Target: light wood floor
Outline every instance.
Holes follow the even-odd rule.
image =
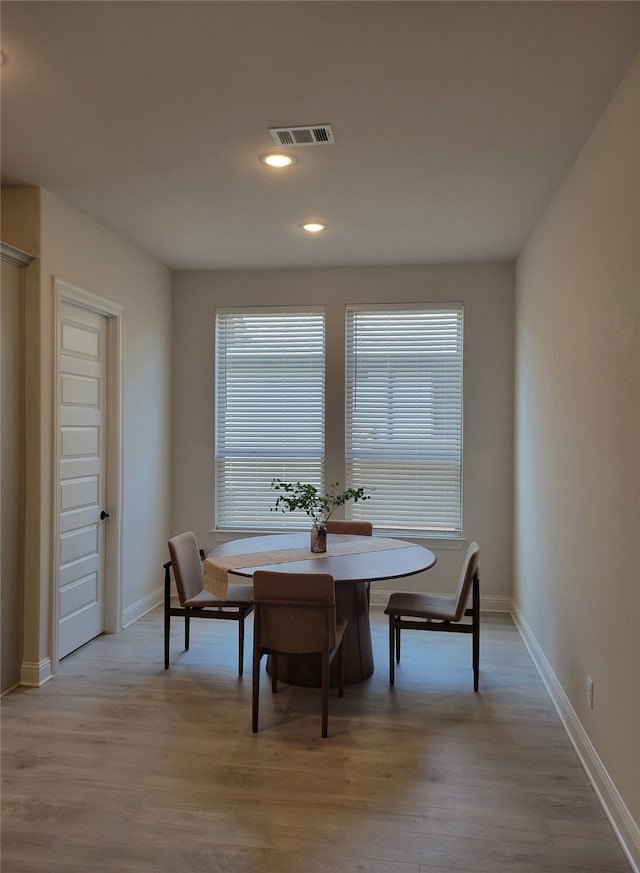
[[[182,653],[180,619],[172,627],[172,668],[163,671],[161,611],[155,611],[118,636],[104,636],[66,659],[58,676],[40,689],[21,689],[2,699],[3,873],[369,873],[629,873],[629,868],[514,626],[506,616],[483,616],[480,693],[473,695],[469,637],[406,632],[394,691],[387,684],[386,620],[380,610],[372,615],[376,672],[368,682],[346,688],[344,698],[330,697],[329,739],[321,740],[318,692],[284,686],[273,699],[266,676],[262,683],[260,733],[250,733],[250,632],[246,650],[249,666],[242,681],[235,674],[235,624],[193,621],[191,652]]]

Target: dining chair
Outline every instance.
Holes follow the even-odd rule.
[[[372,536],[373,530],[372,523],[367,521],[352,521],[331,519],[326,522],[327,533],[332,534],[350,534],[360,536]],[[366,582],[367,604],[370,604],[370,582]]]
[[[252,711],[252,731],[257,733],[258,723],[261,657],[265,654],[272,656],[271,671],[272,694],[277,692],[277,658],[282,655],[321,654],[322,738],[327,737],[330,664],[338,655],[339,675],[338,693],[341,698],[344,693],[344,660],[342,644],[347,620],[336,620],[335,585],[333,577],[327,574],[288,573],[258,570],[253,575],[254,596],[253,690]]]
[[[167,670],[169,666],[170,636],[170,616],[183,616],[185,621],[185,651],[189,651],[190,623],[191,618],[199,618],[237,621],[238,625],[238,675],[243,676],[244,646],[244,620],[252,611],[253,588],[250,584],[229,585],[226,598],[222,599],[203,589],[203,568],[204,552],[198,548],[196,537],[192,532],[186,532],[169,539],[168,544],[171,560],[164,564],[165,574],[164,607],[164,665]],[[171,571],[172,567],[178,595],[179,606],[172,604],[171,591]]]
[[[372,536],[372,523],[367,521],[352,521],[331,519],[326,522],[327,532],[331,534],[349,534],[363,536]]]
[[[479,547],[475,541],[469,545],[463,565],[455,594],[451,596],[396,592],[390,596],[385,612],[389,617],[389,667],[390,685],[394,686],[395,676],[395,662],[400,663],[400,650],[401,630],[406,629],[472,634],[472,663],[474,678],[474,690],[478,692],[479,674],[480,613],[479,571],[478,567]],[[465,607],[471,594],[471,608]],[[471,617],[471,622],[462,621],[463,617]]]

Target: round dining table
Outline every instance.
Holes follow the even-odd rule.
[[[296,573],[328,573],[335,581],[337,619],[348,619],[344,638],[345,684],[354,684],[372,676],[374,665],[369,618],[368,584],[372,582],[411,576],[429,569],[436,563],[436,556],[428,549],[400,539],[328,533],[326,554],[310,553],[310,533],[289,533],[240,538],[215,546],[207,553],[207,558],[233,567],[228,572],[251,578],[257,569]],[[289,655],[270,660],[268,670],[276,669],[278,679],[289,684],[320,687],[320,655]],[[335,661],[332,665],[331,686],[338,686],[337,665]]]

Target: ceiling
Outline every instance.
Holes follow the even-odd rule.
[[[640,2],[412,2],[373,0],[331,0],[196,2],[173,0],[130,2],[12,2],[1,2],[2,181],[5,186],[35,185],[46,188],[174,269],[195,269],[400,264],[513,258],[570,166],[640,47]],[[261,164],[258,157],[273,146],[268,127],[331,123],[336,144],[288,149],[299,159],[292,168],[276,171]],[[327,222],[327,229],[313,237],[298,227],[310,219]]]

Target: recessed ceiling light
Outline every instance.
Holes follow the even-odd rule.
[[[324,230],[328,226],[325,224],[313,222],[309,222],[300,225],[301,228],[310,233],[314,234]]]
[[[297,160],[295,156],[281,152],[279,153],[269,153],[265,154],[260,157],[261,162],[269,166],[277,168],[282,168],[292,166]]]

